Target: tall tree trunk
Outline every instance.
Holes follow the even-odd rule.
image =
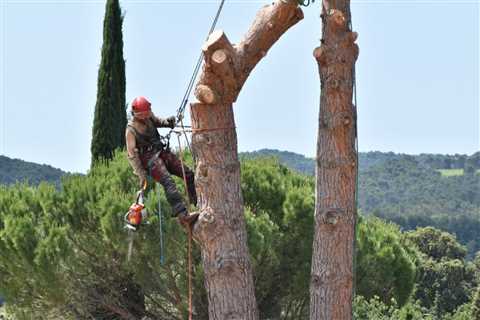
[[[315,223],[310,290],[310,320],[325,319],[336,319],[347,320],[352,318],[354,238],[356,219],[356,181],[357,175],[356,138],[356,110],[352,102],[354,67],[358,54],[358,46],[354,43],[358,35],[350,30],[350,0],[324,0],[322,14],[323,25],[321,46],[314,50],[314,55],[318,63],[321,83],[321,90],[316,167],[316,194]]]
[[[214,31],[203,46],[205,64],[195,91],[198,102],[191,104],[191,113],[193,134],[192,146],[197,158],[196,185],[199,198],[200,217],[194,228],[194,236],[201,248],[209,306],[209,319],[214,320],[239,319],[259,319],[255,297],[251,265],[247,245],[243,203],[240,181],[240,167],[237,152],[237,139],[232,105],[251,71],[284,32],[303,18],[303,14],[296,1],[279,0],[259,10],[254,22],[242,41],[237,45],[232,45],[223,31]]]

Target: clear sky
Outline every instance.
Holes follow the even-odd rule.
[[[360,55],[357,64],[359,151],[390,151],[413,154],[424,153],[472,153],[479,150],[479,1],[462,0],[452,1],[404,0],[352,0],[353,27],[359,34]],[[93,0],[1,0],[0,31],[0,153],[9,157],[47,164],[69,171],[86,172],[90,162],[90,140],[96,93],[96,82],[102,42],[102,29],[105,1]],[[317,66],[312,54],[321,36],[319,0],[305,10],[305,19],[291,29],[274,46],[252,73],[234,106],[238,133],[239,151],[250,151],[262,148],[276,148],[311,156],[315,155],[320,86]],[[132,0],[120,2],[125,13],[124,28],[124,52],[127,76],[127,102],[140,94],[152,100],[154,112],[161,116],[175,115],[219,1],[203,0],[194,1]],[[257,10],[269,1],[227,0],[218,27],[224,29],[232,42],[238,42],[253,20]]]

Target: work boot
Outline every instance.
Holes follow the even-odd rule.
[[[185,210],[186,211],[182,211],[177,217],[178,217],[178,220],[182,226],[192,228],[199,216],[199,213],[195,212],[195,213],[190,214]]]

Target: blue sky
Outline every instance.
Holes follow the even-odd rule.
[[[414,154],[423,153],[472,153],[479,150],[479,1],[352,0],[353,27],[359,34],[360,55],[357,64],[359,146],[361,151],[379,150]],[[69,171],[84,172],[89,168],[91,131],[96,94],[96,81],[101,49],[104,1],[2,0],[0,20],[0,153],[9,157],[47,164]],[[321,36],[319,0],[304,10],[306,18],[285,34],[256,68],[247,81],[234,108],[236,117],[239,151],[250,151],[262,148],[274,148],[296,152],[309,156],[315,155],[320,89],[317,66],[312,54]],[[177,109],[219,1],[193,1],[132,0],[120,2],[125,13],[124,38],[127,79],[127,101],[138,95],[146,96],[152,101],[154,111],[161,116],[173,115]],[[258,9],[270,1],[227,0],[218,28],[224,29],[232,42],[238,42],[249,27]]]

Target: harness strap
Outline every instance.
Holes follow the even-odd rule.
[[[152,176],[152,169],[155,161],[159,158],[160,154],[163,151],[158,151],[151,157],[147,163],[147,168],[150,176]]]

